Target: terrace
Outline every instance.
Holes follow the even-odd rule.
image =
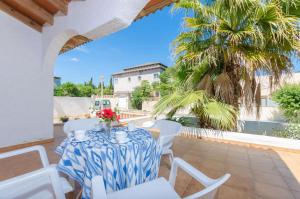
[[[211,177],[217,177],[227,172],[233,176],[220,189],[216,198],[219,199],[277,199],[298,199],[300,196],[300,154],[281,150],[256,148],[240,144],[223,143],[215,141],[202,139],[191,139],[183,136],[178,136],[175,141],[173,149],[174,155],[182,158],[206,174]],[[37,159],[37,153],[24,156],[0,160],[0,180],[2,180],[26,173],[41,167],[41,163]],[[175,187],[176,191],[182,196],[186,196],[197,191],[203,187],[189,176],[180,171],[179,174],[179,180]],[[54,151],[56,146],[60,144],[65,137],[62,129],[62,125],[55,125],[55,141],[44,145],[47,151],[50,162],[54,164],[59,161],[59,157]],[[170,164],[167,158],[162,158],[159,175],[167,178],[170,170]],[[75,192],[80,190],[78,186]]]
[[[98,39],[128,27],[132,23],[170,4],[176,0],[132,0],[128,1],[112,0],[107,1],[91,0],[87,1],[53,0],[42,1],[2,0],[0,4],[0,20],[6,28],[0,31],[1,44],[0,53],[2,71],[0,77],[1,93],[0,130],[0,155],[4,152],[39,144],[45,147],[51,164],[58,164],[61,157],[55,153],[55,149],[64,141],[68,132],[64,132],[61,124],[53,125],[53,65],[57,56],[87,42]],[[226,173],[231,173],[231,178],[219,189],[216,199],[300,199],[300,153],[298,149],[292,150],[259,145],[212,138],[189,138],[184,133],[176,137],[172,149],[175,156],[181,158],[210,177],[215,178],[219,177]],[[0,159],[0,182],[38,169],[42,166],[35,153]],[[182,198],[204,188],[193,179],[180,170],[175,189]],[[159,175],[168,178],[171,166],[169,160],[163,155],[160,164]],[[73,194],[67,196],[73,199],[82,189],[77,183]],[[125,113],[124,118],[133,117],[132,113]],[[296,140],[292,145],[298,147]],[[263,140],[264,144],[270,140]],[[284,145],[289,145],[288,140]],[[225,137],[232,134],[227,133]]]

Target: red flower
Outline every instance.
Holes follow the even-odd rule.
[[[96,115],[97,117],[102,119],[106,121],[118,121],[119,123],[120,116],[118,115],[113,111],[111,110],[113,109],[104,109],[102,110],[97,112]]]

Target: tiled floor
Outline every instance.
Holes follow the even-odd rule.
[[[215,178],[220,176],[227,172],[232,174],[232,177],[221,187],[217,196],[218,199],[300,199],[300,154],[281,151],[267,150],[263,150],[241,146],[221,143],[211,141],[207,141],[177,137],[173,149],[175,156],[179,156],[209,176]],[[35,160],[36,154],[28,154],[25,156],[14,158],[0,160],[0,180],[15,176],[39,168],[41,164]],[[179,170],[178,180],[176,184],[176,190],[182,196],[186,196],[201,189],[201,185],[186,174]],[[43,145],[46,147],[49,159],[51,163],[57,163],[59,158],[54,152],[55,147],[64,139],[64,135],[61,130],[61,126],[55,126],[55,142]],[[170,166],[167,158],[163,157],[161,162],[160,175],[168,178]]]

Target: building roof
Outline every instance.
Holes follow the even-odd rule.
[[[126,74],[138,72],[149,70],[156,69],[160,69],[164,70],[168,67],[167,66],[163,64],[158,62],[153,62],[155,63],[148,63],[140,65],[135,65],[137,66],[130,67],[123,69],[124,70],[113,74],[112,75],[112,76],[124,74]]]

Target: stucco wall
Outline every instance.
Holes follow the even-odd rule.
[[[239,119],[242,120],[249,120],[268,121],[277,121],[281,122],[286,120],[285,119],[282,112],[278,107],[261,107],[260,112],[260,117],[258,118],[256,117],[256,113],[255,109],[252,113],[247,113],[247,112],[244,107],[241,107],[240,110],[240,114]],[[153,108],[154,110],[154,105],[159,101],[144,101],[142,105],[142,110],[152,112]],[[189,114],[189,110],[188,109],[184,109],[177,112],[178,115],[184,115]]]
[[[59,120],[59,118],[63,116],[76,117],[80,117],[84,116],[89,113],[89,109],[91,106],[93,101],[92,98],[88,97],[59,97],[55,96],[53,102],[54,100],[53,116],[55,121]],[[118,100],[117,98],[105,98],[109,100],[110,100],[112,109],[116,107]]]

